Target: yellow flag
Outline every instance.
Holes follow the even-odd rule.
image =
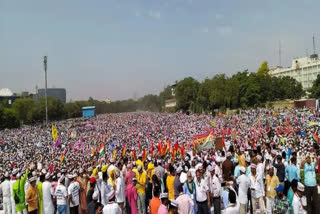
[[[113,158],[115,161],[116,157],[116,149],[114,149],[113,152]]]
[[[57,134],[58,136],[58,131],[54,125],[52,125],[52,137],[54,142],[56,142]]]

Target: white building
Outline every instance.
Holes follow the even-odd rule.
[[[305,57],[299,58],[292,60],[292,64],[291,67],[287,68],[283,68],[278,66],[276,67],[270,68],[269,73],[272,76],[278,77],[289,76],[295,79],[302,84],[303,89],[305,90],[311,88],[313,84],[313,81],[316,79],[318,74],[320,74],[320,61],[317,55],[314,54],[309,57]]]

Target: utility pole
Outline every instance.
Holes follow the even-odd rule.
[[[44,56],[44,62],[43,60],[44,65],[45,75],[45,103],[46,119],[46,125],[48,125],[48,108],[47,93],[47,56]]]

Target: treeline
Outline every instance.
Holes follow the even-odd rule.
[[[289,77],[276,78],[269,75],[267,62],[263,62],[261,66],[257,72],[250,73],[246,70],[229,77],[223,74],[219,74],[200,82],[191,77],[186,78],[176,83],[175,90],[175,98],[177,102],[177,107],[172,111],[191,111],[197,113],[207,112],[210,113],[217,109],[222,110],[228,108],[233,109],[240,108],[265,107],[269,101],[288,99],[298,99],[305,95],[301,84],[294,79]],[[57,100],[52,97],[48,97],[48,116],[49,120],[58,120],[70,118],[81,117],[82,113],[82,107],[87,106],[96,106],[96,114],[142,111],[146,111],[161,112],[165,111],[165,100],[173,98],[171,86],[167,86],[159,95],[147,95],[137,100],[130,99],[108,103],[96,100],[90,97],[88,101],[78,101],[65,104]],[[0,129],[17,127],[21,124],[32,124],[45,121],[45,99],[43,98],[36,101],[32,99],[18,99],[10,106],[7,101],[0,102]],[[313,87],[310,92],[312,96],[316,96],[320,95],[320,84]],[[316,84],[320,82],[320,75],[315,83]]]
[[[246,109],[252,107],[265,107],[268,101],[271,101],[287,99],[298,99],[305,95],[301,83],[290,77],[271,77],[268,72],[269,70],[267,62],[263,62],[261,66],[257,72],[250,73],[246,70],[229,77],[223,74],[216,75],[212,78],[206,78],[203,82],[199,82],[191,77],[185,78],[177,83],[176,90],[177,110],[199,112],[212,112],[216,109],[222,109],[229,108],[233,109],[240,108]]]

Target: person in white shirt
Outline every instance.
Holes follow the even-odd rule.
[[[208,167],[208,171],[210,172],[209,183],[210,198],[214,208],[214,214],[220,214],[221,212],[221,184],[218,178],[215,173],[215,165],[211,166],[210,164]]]
[[[260,213],[264,213],[264,198],[263,200],[264,192],[264,186],[263,179],[259,177],[256,173],[256,168],[257,168],[256,164],[251,163],[251,174],[249,178],[250,178],[250,187],[251,191],[252,203],[253,213],[256,213],[257,205],[258,203],[259,205]]]
[[[210,206],[210,200],[208,183],[202,177],[201,171],[199,168],[196,172],[196,178],[195,182],[196,190],[196,199],[198,210],[198,214],[208,214],[208,209]]]
[[[237,183],[239,186],[238,190],[239,196],[240,210],[240,214],[247,214],[248,196],[248,189],[250,188],[251,182],[250,184],[250,179],[245,175],[246,171],[245,167],[241,166],[240,169],[240,174],[241,174],[237,179]]]
[[[107,172],[104,172],[102,176],[103,178],[101,185],[101,203],[104,207],[105,206],[108,204],[108,199],[111,193],[112,193],[113,187],[108,185],[108,176]]]
[[[303,184],[299,182],[298,185],[296,193],[294,195],[292,203],[293,213],[296,214],[307,214],[306,207],[306,199],[303,195],[304,190],[305,188]]]
[[[125,185],[123,177],[119,170],[116,170],[116,178],[117,176],[116,183],[116,190],[115,194],[116,200],[123,213],[124,212],[125,192]]]
[[[2,192],[3,202],[3,204],[4,214],[11,214],[12,207],[11,202],[11,196],[10,185],[9,174],[7,171],[4,176],[5,178],[5,179],[0,185],[0,192]]]
[[[64,185],[64,179],[65,179],[64,175],[62,175],[59,180],[58,186],[56,188],[55,193],[54,193],[56,197],[57,209],[57,214],[66,214],[67,197],[68,195],[66,187]]]
[[[43,207],[44,213],[42,214],[53,214],[54,212],[54,208],[52,200],[53,191],[51,182],[49,180],[51,176],[49,172],[48,172],[45,177],[45,180],[42,185],[43,199]]]
[[[77,175],[75,174],[71,175],[68,176],[70,183],[68,187],[68,198],[70,202],[70,214],[78,214],[79,202],[79,196],[80,186],[78,182],[76,180]]]
[[[122,214],[122,211],[118,204],[115,201],[115,192],[116,191],[112,190],[110,196],[109,194],[108,203],[104,206],[103,210],[103,214]]]
[[[225,213],[228,214],[238,214],[240,213],[240,209],[238,205],[237,204],[237,200],[236,200],[237,198],[236,193],[232,190],[230,190],[229,193],[228,197],[229,203],[227,208],[226,209]]]

